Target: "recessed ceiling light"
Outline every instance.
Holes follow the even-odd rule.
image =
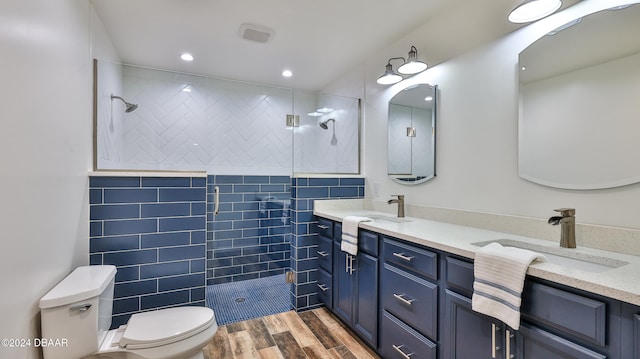
[[[194,60],[194,56],[188,53],[184,53],[180,56],[182,60],[187,61],[189,62]]]
[[[324,107],[316,109],[317,112],[324,113],[329,113],[334,111],[334,109],[326,107]]]
[[[282,73],[282,76],[285,77],[291,77],[293,75],[292,71],[288,70],[284,70]]]
[[[318,117],[323,115],[323,113],[315,111],[313,112],[307,113],[308,116],[314,117]]]
[[[431,101],[433,101],[433,97],[431,96],[426,96],[424,100],[428,102]]]

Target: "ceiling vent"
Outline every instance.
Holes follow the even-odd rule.
[[[239,35],[244,39],[255,42],[261,43],[265,43],[269,41],[273,33],[272,29],[266,27],[250,24],[241,24],[239,31]]]

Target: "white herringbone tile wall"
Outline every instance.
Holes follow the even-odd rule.
[[[220,175],[254,175],[258,174],[289,175],[293,172],[324,173],[358,173],[358,150],[359,108],[358,99],[325,95],[289,89],[190,75],[126,65],[122,65],[121,69],[115,66],[99,78],[98,129],[99,169],[161,170],[197,170]],[[133,112],[124,114],[124,105],[119,101],[110,101],[110,95],[115,87],[117,94],[139,107]],[[312,117],[305,115],[319,107],[331,107],[337,110],[322,117]],[[286,127],[286,114],[299,114],[301,126],[293,129]],[[322,130],[317,123],[335,117],[335,138],[332,142],[333,128]]]

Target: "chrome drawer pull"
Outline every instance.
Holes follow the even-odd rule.
[[[83,304],[71,307],[70,310],[73,311],[85,312],[92,307],[92,304],[86,303],[87,304]]]
[[[327,252],[321,251],[317,251],[317,254],[323,257],[325,257],[329,255]]]
[[[329,229],[329,226],[325,225],[318,225],[317,227],[321,229]]]
[[[394,297],[402,302],[407,305],[411,306],[415,299],[406,299],[404,298],[404,294],[396,294],[394,293],[393,295]]]
[[[393,252],[393,256],[397,257],[404,260],[408,262],[410,262],[415,258],[413,257],[404,255],[404,253],[401,253]]]
[[[323,292],[327,292],[325,291],[329,290],[329,286],[328,288],[325,284],[317,284],[317,285]]]
[[[403,345],[398,345],[400,346],[394,345],[391,346],[398,352],[406,359],[410,359],[411,357],[414,353],[406,353],[401,349],[405,346]]]

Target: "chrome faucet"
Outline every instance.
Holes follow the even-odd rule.
[[[575,231],[575,209],[571,208],[560,208],[553,211],[559,212],[562,216],[554,216],[548,219],[548,223],[552,225],[556,225],[561,224],[561,233],[560,246],[564,248],[576,248]]]
[[[405,217],[404,208],[404,195],[391,195],[397,197],[397,199],[394,199],[388,200],[388,204],[396,203],[398,204],[397,213],[397,217],[401,217],[399,218]]]

